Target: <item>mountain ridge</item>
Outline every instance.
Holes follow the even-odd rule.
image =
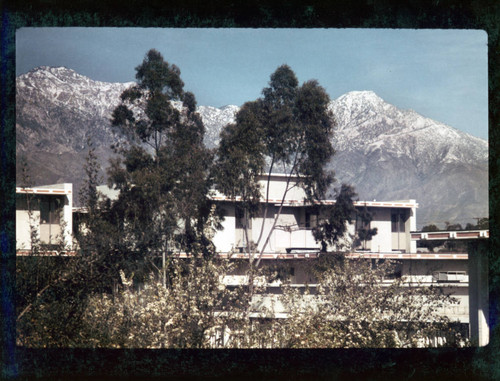
[[[415,110],[403,110],[386,102],[371,90],[346,92],[328,105],[336,117],[337,125],[332,142],[337,152],[328,167],[336,172],[337,186],[344,181],[355,186],[360,198],[368,200],[416,199],[420,206],[417,217],[417,224],[455,222],[466,214],[468,218],[488,216],[488,186],[487,179],[488,145],[486,141],[420,115]],[[101,175],[104,183],[107,164],[113,153],[109,146],[125,140],[124,136],[110,125],[111,111],[118,105],[121,92],[134,83],[112,83],[95,81],[67,68],[40,67],[17,77],[16,100],[17,155],[26,157],[32,171],[35,185],[63,182],[74,182],[76,194],[83,177],[83,166],[87,149],[86,140],[91,136],[96,146],[96,152],[101,164]],[[220,108],[200,105],[198,109],[206,128],[205,143],[212,148],[217,146],[221,129],[225,124],[233,122],[239,106],[227,105]],[[22,180],[18,166],[18,182]]]

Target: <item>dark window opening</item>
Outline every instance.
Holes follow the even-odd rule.
[[[251,229],[252,225],[252,223],[251,218],[248,218],[248,213],[243,209],[239,207],[235,207],[235,227],[238,229],[242,229],[246,228]]]
[[[61,215],[61,201],[59,198],[49,197],[46,196],[41,198],[40,205],[40,224],[59,224]]]
[[[406,216],[404,212],[393,212],[391,215],[391,231],[393,232],[400,233],[405,232]]]
[[[311,228],[311,213],[308,211],[306,211],[305,214],[305,227],[307,228]]]

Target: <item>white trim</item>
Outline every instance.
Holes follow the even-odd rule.
[[[394,208],[418,208],[418,204],[412,200],[408,200],[406,201],[386,201],[382,202],[376,201],[354,201],[354,206],[360,207],[364,206],[371,207]],[[219,195],[209,196],[210,199],[214,201],[241,202],[242,198],[239,196],[232,198],[223,195],[217,194]],[[309,202],[302,200],[286,199],[282,202],[284,206],[305,206],[314,205]],[[258,201],[261,203],[267,203],[281,205],[282,200],[276,199],[264,199],[262,198]],[[332,205],[336,203],[336,200],[322,200],[313,204],[317,205]]]

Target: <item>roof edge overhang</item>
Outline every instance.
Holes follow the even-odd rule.
[[[418,208],[418,203],[414,200],[406,200],[402,201],[354,201],[354,206],[361,207],[365,206],[368,207],[393,208]],[[315,203],[302,200],[284,199],[286,200],[276,199],[262,199],[258,202],[265,204],[266,203],[294,207],[298,207],[318,205],[334,205],[337,200],[321,200]],[[214,201],[235,202],[243,202],[242,198],[238,196],[234,198],[224,196],[219,194],[219,195],[210,196],[210,199]]]
[[[34,187],[30,188],[26,187],[16,187],[16,194],[38,194],[59,195],[67,195],[72,194],[72,192],[71,188],[62,188],[58,186],[50,187],[51,186],[48,186],[44,187]]]

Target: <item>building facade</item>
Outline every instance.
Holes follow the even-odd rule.
[[[261,266],[273,266],[278,262],[285,263],[292,284],[296,287],[315,287],[315,280],[310,271],[311,262],[321,255],[321,245],[314,239],[312,231],[317,222],[323,216],[314,214],[315,206],[304,202],[305,194],[303,189],[287,181],[287,177],[283,175],[272,175],[267,190],[267,176],[260,179],[262,194],[269,194],[268,198],[260,201],[260,210],[253,218],[249,218],[240,207],[241,199],[231,199],[219,193],[213,194],[213,199],[221,210],[224,217],[222,224],[223,229],[216,233],[213,241],[220,255],[242,260],[237,269],[226,277],[225,282],[229,285],[238,285],[247,283],[248,261],[243,261],[249,256],[247,248],[250,245],[255,253],[261,254]],[[377,233],[370,241],[362,242],[356,239],[356,231],[361,225],[354,215],[348,225],[347,233],[339,244],[348,257],[363,258],[369,261],[389,259],[397,262],[397,276],[403,277],[414,284],[423,287],[439,287],[454,297],[458,303],[443,306],[440,313],[465,326],[469,325],[468,257],[467,253],[433,253],[417,251],[417,238],[411,236],[417,229],[416,212],[419,204],[414,200],[392,201],[354,201],[356,210],[365,209],[373,216],[368,228],[377,228]],[[268,284],[268,300],[259,300],[266,305],[273,305],[280,315],[279,302],[272,294],[279,288],[279,283]],[[336,200],[324,200],[321,204],[332,205]],[[330,246],[327,251],[334,251],[340,248]]]
[[[239,261],[233,273],[226,275],[224,281],[228,287],[247,283],[248,257],[250,251],[261,254],[261,265],[271,267],[285,262],[291,284],[297,287],[314,287],[316,281],[309,270],[311,263],[321,256],[321,245],[314,239],[312,231],[322,216],[317,214],[317,208],[304,201],[305,195],[302,189],[289,182],[284,175],[272,175],[268,190],[267,177],[261,179],[262,194],[268,194],[267,198],[260,201],[261,211],[251,218],[241,209],[241,199],[231,199],[214,191],[211,197],[223,214],[222,229],[216,232],[213,242],[219,255]],[[457,303],[443,306],[441,313],[467,327],[471,322],[483,331],[481,344],[487,343],[487,323],[474,323],[475,320],[485,319],[482,314],[476,319],[476,310],[485,309],[486,302],[477,307],[474,297],[470,303],[469,275],[470,269],[468,253],[426,252],[417,249],[416,240],[444,238],[461,239],[488,238],[485,232],[448,232],[446,237],[438,236],[443,232],[427,233],[416,232],[417,221],[416,216],[418,205],[415,200],[393,201],[355,201],[356,210],[366,209],[373,217],[368,227],[377,229],[377,233],[370,241],[362,242],[356,240],[356,231],[361,225],[354,215],[348,225],[347,233],[341,241],[342,248],[348,257],[364,258],[368,261],[391,259],[397,262],[396,276],[404,277],[423,287],[439,287],[456,298]],[[16,187],[16,247],[18,255],[31,255],[33,234],[43,249],[49,251],[63,248],[69,252],[75,247],[72,236],[73,226],[73,205],[72,184],[57,184],[30,188]],[[277,306],[276,315],[285,317],[284,311],[280,311],[278,297],[280,282],[267,284],[266,298],[259,297],[259,304]],[[472,287],[474,292],[484,294],[485,285]],[[336,200],[324,200],[321,204],[332,205]],[[116,198],[116,192],[108,192],[109,197]],[[328,247],[331,252],[339,247]]]
[[[257,251],[263,251],[268,254],[279,254],[295,251],[316,251],[320,249],[320,244],[315,241],[312,231],[323,215],[317,215],[315,206],[304,202],[305,194],[303,189],[287,181],[287,176],[277,174],[270,177],[269,192],[267,192],[267,177],[262,177],[260,181],[262,193],[269,194],[268,199],[261,199],[261,213],[249,219],[238,205],[241,200],[237,198],[233,200],[219,193],[214,194],[213,198],[222,210],[224,216],[223,229],[216,234],[213,240],[218,252],[223,253],[242,251],[249,244],[257,244]],[[405,253],[416,252],[416,243],[411,240],[410,231],[416,230],[416,210],[418,206],[415,200],[388,202],[366,201],[358,201],[354,203],[357,209],[365,208],[371,213],[373,218],[369,227],[377,229],[377,234],[369,241],[353,247],[356,229],[360,222],[353,216],[348,228],[348,233],[340,243],[349,249],[363,249],[370,252],[387,253],[398,252]],[[326,205],[333,205],[335,200],[325,200],[320,203]]]
[[[47,251],[64,249],[71,252],[73,245],[73,218],[72,214],[73,204],[72,184],[65,183],[63,184],[58,184],[34,187],[16,187],[16,250],[19,255],[25,255],[31,253],[34,243],[40,246],[39,248]]]

